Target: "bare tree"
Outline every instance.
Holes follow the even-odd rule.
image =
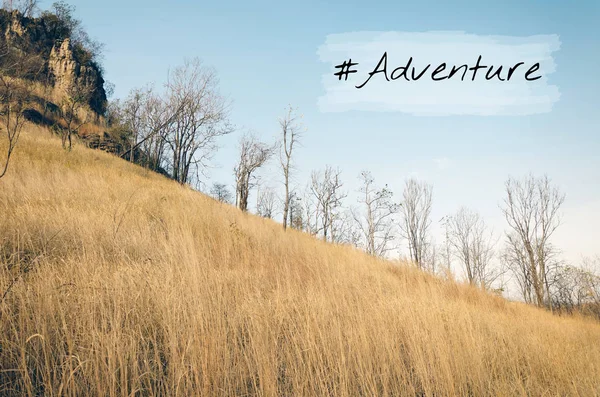
[[[290,105],[284,117],[279,120],[279,122],[282,134],[282,140],[280,150],[280,162],[284,179],[285,195],[283,201],[283,228],[286,229],[288,224],[288,215],[290,204],[290,174],[292,166],[292,157],[293,151],[301,136],[301,126],[299,123],[299,117]]]
[[[166,101],[155,93],[151,88],[148,88],[140,98],[141,104],[137,120],[135,124],[138,130],[133,133],[136,137],[128,149],[121,154],[120,158],[135,158],[136,152],[141,151],[144,157],[140,163],[144,166],[155,171],[159,171],[163,165],[166,144],[165,139],[169,126],[177,115],[180,109],[170,107]],[[135,94],[130,92],[130,97]],[[125,109],[121,113],[126,113]]]
[[[574,266],[566,266],[554,275],[553,302],[555,306],[570,311],[577,308],[581,309],[586,305],[594,305],[596,310],[600,309],[600,276],[589,270]]]
[[[41,57],[29,55],[13,48],[4,41],[0,45],[0,111],[2,139],[6,138],[5,154],[0,165],[0,179],[4,176],[8,170],[9,164],[26,120],[24,112],[31,99],[31,84],[26,80],[33,80],[40,73],[42,66]]]
[[[340,177],[342,172],[327,165],[325,171],[313,171],[311,175],[311,184],[310,186],[311,192],[316,202],[315,216],[316,220],[315,228],[317,233],[322,231],[323,240],[327,241],[333,230],[334,224],[334,220],[343,200],[347,195],[341,191],[343,185]]]
[[[18,10],[24,16],[29,18],[33,17],[38,10],[39,0],[3,0],[3,8],[10,12],[14,10]]]
[[[210,191],[210,195],[214,198],[220,202],[231,204],[233,198],[232,194],[229,190],[225,184],[215,182],[212,186]]]
[[[178,117],[184,105],[174,106],[165,99],[155,93],[153,89],[149,88],[134,101],[140,100],[140,104],[125,103],[124,113],[127,124],[132,130],[132,140],[129,149],[120,155],[124,158],[134,159],[139,156],[139,162],[142,166],[170,177],[173,176],[165,171],[168,167],[167,154],[167,136],[171,125],[176,117]],[[138,106],[136,113],[133,117],[133,109]],[[135,97],[135,92],[129,95]]]
[[[478,213],[463,207],[458,210],[453,216],[450,216],[446,224],[448,240],[454,255],[460,262],[466,274],[468,282],[473,285],[481,286],[485,289],[489,289],[491,285],[501,274],[499,270],[492,267],[492,262],[494,255],[494,248],[495,244],[493,233],[489,231],[483,219]]]
[[[189,183],[194,174],[199,177],[218,148],[217,138],[234,131],[228,120],[229,108],[228,101],[219,94],[217,76],[213,69],[205,67],[199,59],[186,62],[171,73],[162,96],[157,95],[151,87],[133,90],[125,103],[124,113],[132,131],[132,142],[129,149],[121,154],[121,158],[135,159],[136,151],[143,155],[142,164],[149,168],[162,173],[170,172],[169,176],[181,183]]]
[[[426,243],[423,251],[423,255],[421,269],[425,270],[433,274],[437,274],[440,270],[442,264],[443,256],[434,240],[431,237]]]
[[[175,115],[168,126],[168,131],[165,138],[172,155],[172,161],[170,165],[173,179],[182,184],[188,183],[191,169],[198,171],[204,168],[217,150],[216,139],[233,131],[228,121],[228,105],[225,99],[218,93],[218,79],[214,70],[204,66],[200,60],[195,59],[190,61],[186,61],[183,66],[176,68],[170,77],[168,85],[169,104]]]
[[[82,126],[90,122],[90,111],[88,107],[89,100],[94,90],[93,86],[83,83],[75,82],[64,90],[64,96],[61,103],[60,112],[61,118],[65,124],[65,128],[61,130],[62,144],[64,149],[72,150],[72,134],[78,134]]]
[[[400,234],[408,243],[410,258],[419,268],[423,269],[425,264],[425,258],[430,247],[430,241],[429,230],[431,223],[430,219],[432,203],[432,186],[426,183],[417,181],[416,179],[410,179],[406,181],[403,193],[403,198],[400,207],[401,222],[400,223]]]
[[[319,207],[312,190],[312,186],[311,182],[308,182],[303,191],[301,197],[298,197],[300,203],[299,204],[303,222],[303,230],[312,235],[317,235],[319,232]]]
[[[594,259],[590,258],[584,258],[580,266],[567,265],[562,267],[552,275],[553,282],[551,289],[552,300],[555,307],[568,312],[575,310],[585,313],[594,315],[600,319],[600,256]]]
[[[297,191],[291,191],[289,197],[289,225],[293,228],[299,230],[305,230],[305,224],[303,207],[302,198],[299,196]]]
[[[278,199],[276,194],[274,190],[267,186],[258,186],[257,193],[257,202],[256,206],[257,214],[262,217],[266,218],[271,219],[275,216],[278,204]]]
[[[362,171],[359,177],[361,184],[358,201],[361,203],[363,208],[352,211],[353,218],[357,227],[363,249],[370,255],[382,257],[393,248],[389,245],[394,239],[395,226],[393,216],[399,212],[399,205],[392,202],[393,193],[387,187],[379,188],[375,186],[374,180],[370,172],[366,171]]]
[[[20,3],[19,7],[19,11],[25,16],[29,18],[33,17],[37,12],[39,9],[39,0],[21,0]]]
[[[251,188],[255,186],[254,173],[268,161],[273,152],[273,147],[261,142],[255,137],[249,134],[245,134],[241,139],[239,143],[239,156],[237,164],[234,168],[234,172],[236,179],[236,206],[243,211],[247,211],[248,207],[248,199]]]
[[[149,86],[145,88],[136,88],[131,90],[128,96],[125,100],[122,107],[123,120],[125,125],[131,132],[131,140],[130,147],[136,147],[141,135],[142,135],[147,128],[148,120],[148,116],[147,112],[148,108],[148,102],[152,95],[152,90]],[[135,150],[131,150],[129,153],[129,160],[134,163],[135,160]]]
[[[144,109],[144,129],[138,137],[138,142],[130,150],[135,151],[140,147],[146,158],[143,164],[148,168],[158,172],[162,172],[169,176],[164,169],[166,166],[166,136],[168,133],[168,127],[178,115],[180,109],[171,107],[163,98],[155,94],[150,94],[146,101]]]
[[[506,196],[502,210],[512,232],[507,236],[510,249],[519,259],[521,267],[526,265],[528,281],[533,289],[535,303],[539,306],[543,306],[546,301],[552,308],[549,293],[549,278],[550,266],[553,251],[550,239],[554,232],[560,224],[559,210],[564,201],[565,196],[556,187],[552,186],[548,177],[536,178],[530,175],[522,180],[508,179],[505,185]],[[518,255],[513,251],[518,251]]]
[[[451,216],[445,216],[441,218],[440,222],[444,230],[444,239],[439,251],[440,262],[443,267],[443,271],[444,275],[448,278],[453,277],[452,262],[453,257],[452,248],[450,241],[449,224]]]
[[[510,233],[506,235],[506,242],[501,254],[501,260],[505,267],[513,276],[519,288],[519,292],[523,300],[527,303],[534,303],[534,294],[532,284],[529,264],[526,252],[523,247],[521,239],[514,233]]]
[[[505,244],[500,254],[500,260],[503,266],[503,272],[509,272],[519,288],[519,293],[524,302],[531,304],[537,304],[537,300],[533,282],[533,277],[528,255],[519,236],[513,232],[509,232],[506,236]],[[544,258],[549,288],[555,280],[555,275],[560,272],[564,265],[563,261],[560,258],[560,251],[550,243],[544,251],[545,259]]]
[[[340,208],[340,210],[334,210],[331,216],[332,218],[330,223],[329,240],[334,243],[351,245],[357,247],[359,246],[359,240],[360,238],[355,226],[355,222],[351,210]]]

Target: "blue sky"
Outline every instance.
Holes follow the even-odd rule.
[[[165,80],[169,68],[180,64],[184,58],[199,57],[218,71],[222,92],[233,100],[232,120],[240,130],[222,141],[223,148],[215,158],[215,169],[210,171],[211,180],[233,184],[232,170],[236,142],[241,132],[249,128],[267,140],[274,139],[278,131],[277,119],[288,103],[299,108],[308,129],[297,158],[298,172],[295,182],[304,186],[311,170],[330,164],[341,167],[347,191],[357,190],[357,174],[363,169],[370,169],[379,184],[389,184],[399,197],[405,178],[415,175],[434,184],[434,216],[436,220],[464,205],[480,211],[500,234],[504,226],[498,206],[503,196],[503,181],[509,176],[546,173],[568,194],[564,209],[564,225],[555,240],[570,260],[600,252],[600,156],[599,67],[600,61],[600,3],[592,1],[570,3],[554,1],[424,1],[373,3],[363,1],[293,2],[273,1],[231,2],[131,0],[125,1],[106,0],[72,2],[90,35],[104,43],[106,78],[116,85],[115,97],[125,97],[130,89],[154,81],[158,86]],[[330,66],[319,61],[317,50],[328,34],[358,31],[423,31],[456,30],[481,35],[528,36],[542,34],[558,34],[563,45],[554,55],[557,68],[548,81],[560,88],[561,96],[551,113],[528,116],[470,116],[420,117],[399,113],[371,113],[367,112],[319,113],[317,98],[325,93],[320,79]],[[264,176],[275,178],[275,166]]]

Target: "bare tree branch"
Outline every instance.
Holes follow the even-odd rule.
[[[32,86],[28,80],[33,80],[41,72],[43,64],[39,56],[31,55],[10,46],[4,39],[0,44],[0,118],[2,123],[0,129],[2,139],[6,139],[6,145],[3,158],[0,164],[0,179],[7,173],[12,155],[15,149],[25,122],[24,112],[30,101],[32,94],[31,90]]]
[[[249,134],[245,134],[241,139],[239,143],[239,160],[234,168],[234,172],[236,179],[236,206],[243,211],[247,211],[248,207],[248,199],[251,188],[255,186],[254,175],[255,171],[264,165],[270,158],[274,151],[274,147],[268,145],[260,141],[255,137]]]
[[[280,162],[284,180],[285,194],[283,202],[283,228],[286,229],[288,224],[288,216],[290,204],[290,174],[292,166],[292,156],[294,149],[302,135],[302,127],[299,120],[302,117],[297,115],[295,110],[290,105],[285,115],[279,121],[282,134],[282,139],[280,147]]]
[[[233,198],[232,194],[229,190],[225,184],[219,183],[213,183],[210,191],[210,195],[220,202],[231,204]]]
[[[492,263],[494,252],[495,241],[492,232],[488,230],[483,218],[476,212],[471,211],[463,207],[459,209],[456,213],[448,218],[446,224],[448,240],[454,255],[460,262],[466,274],[468,282],[473,285],[478,285],[485,289],[489,289],[493,283],[501,274],[498,268],[493,268]]]
[[[389,245],[395,238],[395,226],[393,216],[397,214],[399,210],[399,205],[392,202],[392,192],[388,189],[387,185],[380,189],[375,186],[374,180],[370,172],[366,171],[362,171],[359,177],[362,184],[359,193],[358,201],[363,205],[361,209],[352,211],[353,218],[358,230],[361,240],[363,249],[370,255],[382,257],[393,248]]]
[[[341,191],[343,185],[341,179],[341,171],[328,166],[324,171],[313,171],[311,175],[311,182],[310,189],[313,196],[316,201],[315,222],[316,233],[322,232],[323,240],[327,241],[329,236],[331,241],[334,241],[334,229],[336,216],[343,200],[347,195]]]
[[[78,134],[81,127],[90,121],[90,110],[88,109],[88,103],[91,96],[94,91],[94,87],[90,85],[75,82],[64,90],[64,96],[61,103],[60,111],[61,119],[65,122],[65,127],[62,131],[62,145],[64,149],[72,150],[72,134]],[[68,149],[66,144],[68,140]]]
[[[401,235],[408,243],[410,259],[421,269],[425,268],[425,260],[430,239],[429,230],[431,224],[432,186],[414,179],[410,179],[406,181],[400,211],[401,216],[400,229]]]
[[[549,274],[552,270],[550,266],[555,252],[550,242],[551,237],[560,224],[559,210],[565,197],[557,188],[552,186],[548,177],[536,178],[530,175],[522,180],[509,179],[505,184],[506,194],[502,210],[511,230],[507,237],[508,252],[505,258],[512,269],[520,269],[521,273],[518,277],[521,282],[525,300],[530,299],[529,295],[532,288],[534,301],[538,306],[542,306],[547,302],[552,309],[550,295]]]

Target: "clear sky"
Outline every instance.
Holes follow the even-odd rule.
[[[308,130],[298,153],[296,183],[304,186],[311,170],[330,164],[342,168],[346,190],[357,190],[357,175],[363,169],[370,170],[379,184],[388,184],[399,197],[405,178],[415,175],[434,184],[434,221],[464,205],[481,212],[500,235],[504,226],[498,206],[503,196],[503,182],[510,175],[519,177],[531,172],[537,175],[547,173],[567,195],[564,207],[564,224],[554,240],[568,260],[577,261],[581,255],[600,253],[600,110],[598,105],[600,53],[600,1],[526,1],[395,1],[391,2],[345,1],[314,2],[310,1],[209,1],[104,0],[100,1],[71,1],[90,35],[104,43],[106,78],[116,85],[115,97],[125,97],[130,89],[154,81],[158,86],[165,80],[168,69],[181,63],[184,58],[199,57],[218,71],[221,91],[233,100],[232,120],[240,129],[224,141],[210,173],[211,180],[233,184],[232,170],[238,136],[247,128],[267,140],[273,140],[278,131],[277,120],[288,103],[299,108]],[[324,93],[320,76],[329,72],[329,65],[320,62],[317,51],[329,34],[359,31],[422,31],[463,31],[479,35],[528,36],[542,34],[557,34],[562,44],[559,51],[553,54],[557,67],[549,82],[559,87],[561,96],[550,113],[527,116],[468,116],[422,117],[399,113],[360,112],[320,113],[316,100]]]

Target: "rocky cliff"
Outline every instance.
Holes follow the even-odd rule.
[[[98,119],[105,113],[107,100],[101,68],[88,51],[69,37],[70,32],[61,25],[59,19],[51,14],[44,14],[37,18],[28,18],[16,11],[10,12],[0,9],[0,32],[5,32],[0,38],[4,45],[9,45],[42,57],[44,64],[43,72],[37,77],[38,81],[51,89],[50,97],[55,100],[62,98],[67,89],[75,84],[81,84],[91,87],[93,91],[88,105]]]
[[[106,93],[104,87],[104,80],[98,67],[93,64],[83,64],[75,57],[71,40],[69,38],[56,42],[49,55],[48,62],[49,71],[52,77],[54,89],[57,95],[67,90],[72,86],[76,84],[89,86],[94,88],[89,102],[90,108],[100,115],[104,114],[106,107]]]

